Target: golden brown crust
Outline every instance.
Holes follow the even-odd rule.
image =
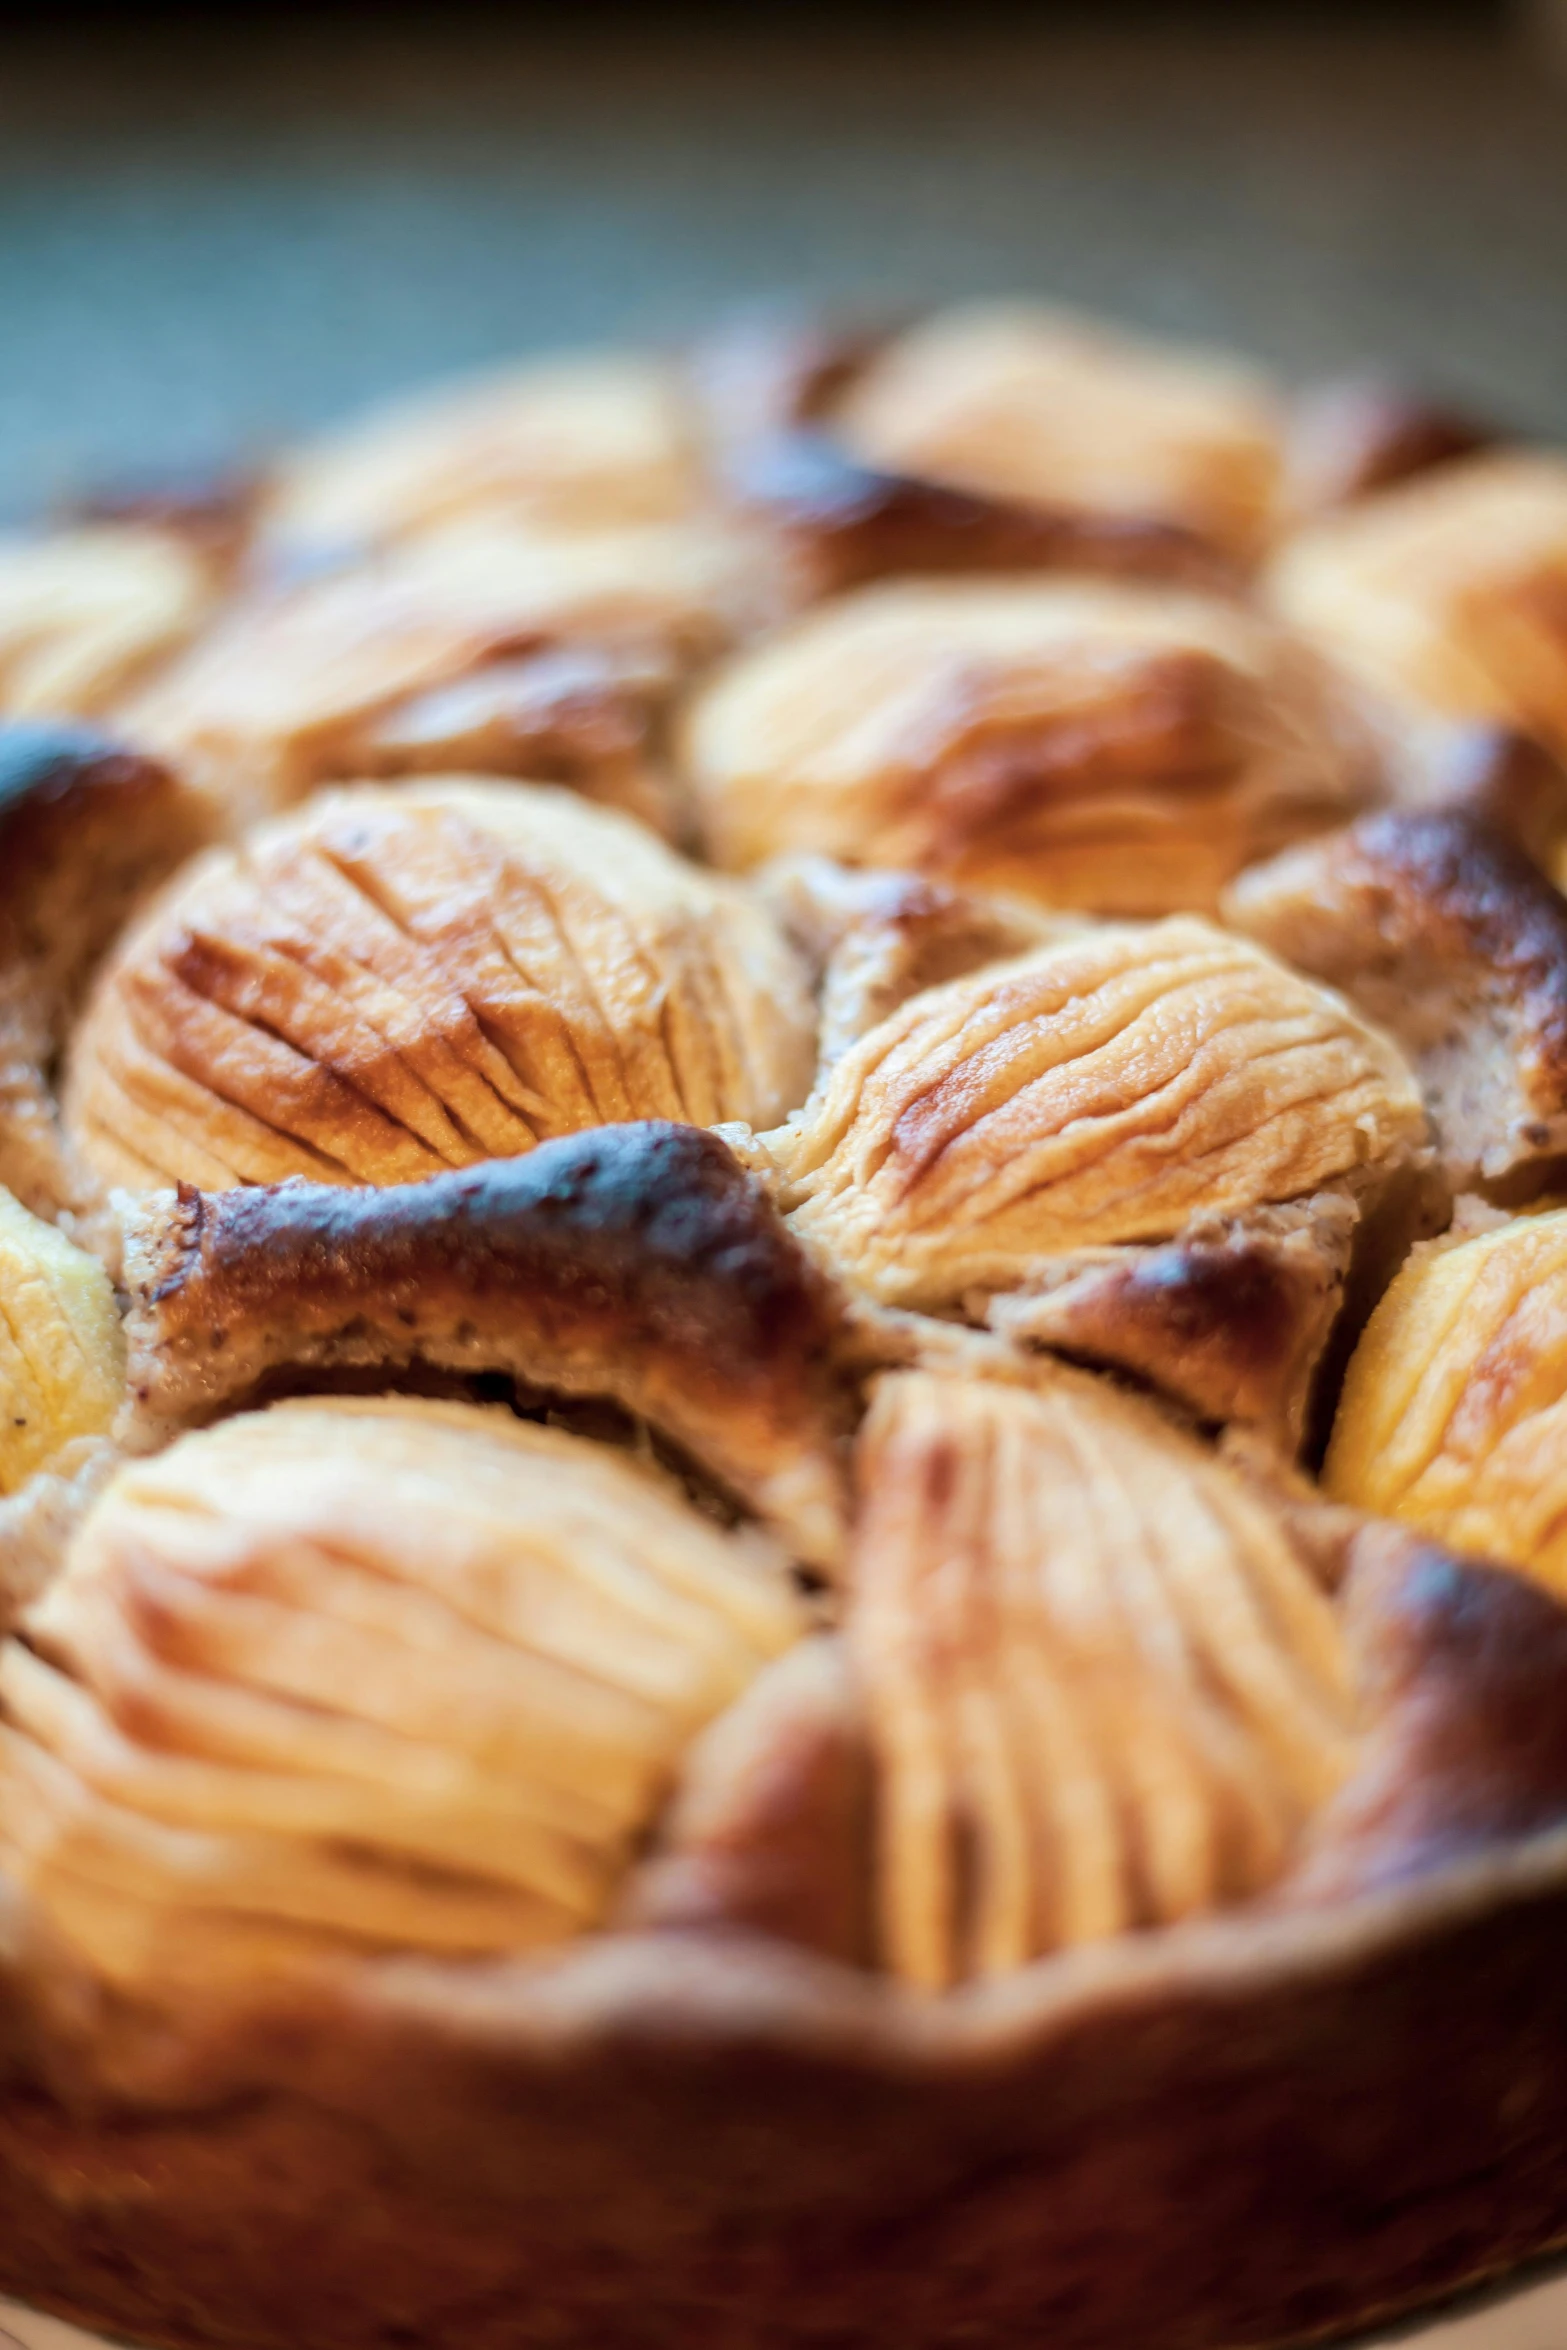
[[[716,525],[676,524],[581,532],[527,529],[489,522],[453,529],[286,589],[262,590],[240,598],[202,642],[121,713],[134,738],[187,767],[236,825],[333,781],[385,774],[481,771],[569,782],[669,829],[674,820],[661,770],[661,715],[685,672],[728,640],[734,614],[734,548]]]
[[[66,1123],[88,1163],[107,1181],[141,1190],[184,1179],[211,1189],[300,1175],[337,1182],[395,1182],[524,1152],[553,1135],[655,1115],[702,1125],[782,1115],[808,1088],[815,1024],[803,968],[763,906],[742,886],[696,869],[624,816],[550,789],[457,777],[331,793],[188,869],[120,943],[74,1036],[65,1094]]]
[[[839,1311],[831,1292],[720,1139],[692,1128],[650,1121],[564,1139],[520,1159],[374,1193],[307,1184],[151,1199],[128,1219],[130,1390],[147,1416],[186,1425],[242,1403],[269,1379],[369,1366],[391,1373],[415,1363],[510,1375],[529,1389],[612,1398],[658,1427],[812,1561],[831,1564],[841,1549],[844,1507],[837,1454],[844,1407],[832,1363]]]
[[[95,964],[141,896],[202,844],[207,824],[200,802],[162,765],[87,727],[15,722],[0,728],[0,1181],[37,1212],[52,1214],[85,1201],[91,1189],[68,1161],[57,1128],[48,1076]]]
[[[855,459],[823,432],[795,431],[758,442],[730,462],[729,491],[741,510],[777,532],[793,597],[807,602],[895,576],[1046,572],[1167,581],[1221,592],[1235,588],[1239,576],[1199,535],[1172,521],[1018,504],[909,474],[880,470]]]
[[[1381,812],[1328,839],[1296,848],[1234,883],[1224,904],[1228,920],[1289,961],[1340,989],[1399,1042],[1418,1071],[1451,1180],[1457,1188],[1480,1182],[1516,1197],[1540,1188],[1567,1147],[1567,904],[1520,851],[1462,812]]]
[[[1242,562],[1258,554],[1271,525],[1279,480],[1282,420],[1266,381],[1249,371],[1205,354],[1156,348],[1113,330],[1037,306],[989,304],[936,313],[877,352],[831,411],[832,430],[861,461],[1017,504],[1175,524]]]
[[[1282,616],[1372,688],[1411,710],[1511,726],[1540,737],[1562,756],[1567,747],[1567,461],[1555,452],[1507,448],[1458,459],[1321,518],[1284,541],[1271,571],[1272,600]]]
[[[1066,1258],[1058,1280],[991,1300],[986,1323],[1006,1337],[1135,1376],[1203,1421],[1246,1424],[1267,1432],[1290,1458],[1299,1452],[1307,1431],[1315,1376],[1344,1297],[1360,1218],[1357,1204],[1345,1191],[1327,1191],[1304,1202],[1265,1208],[1231,1219],[1197,1220],[1173,1243]]]
[[[181,2350],[223,2343],[371,2350],[391,2323],[419,2350],[462,2336],[485,2350],[596,2350],[608,2338],[673,2350],[698,2327],[725,2350],[778,2350],[895,2327],[916,2350],[1021,2350],[1046,2322],[1061,2350],[1205,2350],[1213,2340],[1294,2341],[1402,2310],[1537,2252],[1567,2233],[1567,2072],[1558,2020],[1567,1881],[1557,1725],[1525,1770],[1537,1799],[1504,1798],[1534,1834],[1468,1851],[1450,1823],[1418,1849],[1426,1875],[1107,1944],[935,2005],[891,1998],[864,1977],[742,1933],[611,1936],[551,1963],[467,1970],[407,1960],[255,1989],[241,2012],[196,1989],[176,2022],[93,1993],[13,1902],[0,2000],[0,2282],[51,2308]],[[1529,1683],[1544,1624],[1515,1614],[1507,1577],[1417,1567],[1387,1578],[1386,1639],[1446,1661],[1477,1639],[1493,1644],[1489,1703]]]
[[[1194,594],[1122,584],[1017,579],[906,583],[846,596],[732,660],[696,697],[683,723],[683,758],[710,852],[719,864],[742,869],[790,850],[929,872],[962,886],[1017,895],[1045,905],[1127,914],[1211,906],[1228,876],[1259,855],[1342,819],[1364,805],[1376,782],[1373,745],[1312,657],[1247,610]]]
[[[1176,1239],[1197,1219],[1233,1217],[1345,1183],[1369,1201],[1422,1152],[1424,1123],[1412,1077],[1392,1046],[1334,997],[1244,942],[1192,919],[1154,925],[1101,925],[913,997],[840,1057],[805,1110],[766,1140],[782,1174],[794,1228],[880,1302],[941,1310],[1034,1284],[1077,1252]]]

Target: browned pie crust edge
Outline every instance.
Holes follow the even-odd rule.
[[[922,2015],[847,1973],[761,1943],[623,1939],[582,1948],[558,1969],[495,1969],[466,1981],[413,1961],[249,2021],[243,2044],[206,2049],[207,2080],[174,2079],[164,2099],[104,2110],[67,2079],[43,2087],[16,2009],[5,2017],[6,2096],[0,2106],[0,2284],[59,2313],[188,2350],[579,2347],[583,2350],[796,2350],[803,2344],[1210,2350],[1215,2342],[1293,2342],[1422,2303],[1567,2238],[1567,2057],[1560,1956],[1567,1930],[1567,1835],[1558,1833],[1420,1886],[1307,1917],[1235,1919],[1069,1959]]]
[[[649,1420],[816,1564],[832,1564],[841,1549],[846,1498],[839,1449],[848,1401],[833,1364],[841,1306],[761,1189],[715,1133],[665,1121],[640,1121],[560,1138],[524,1155],[397,1186],[366,1190],[300,1182],[207,1194],[191,1188],[150,1196],[125,1213],[130,1395],[153,1428],[200,1423],[254,1399],[276,1373],[428,1365],[464,1372],[492,1371],[571,1396],[608,1397]]]
[[[893,2342],[919,2350],[1212,2350],[1215,2343],[1295,2343],[1419,2305],[1567,2240],[1567,2046],[1561,1954],[1567,1940],[1567,1729],[1556,1710],[1567,1614],[1527,1584],[1374,1527],[1357,1537],[1353,1603],[1373,1659],[1373,1764],[1323,1837],[1330,1897],[1308,1869],[1274,1901],[1169,1932],[1101,1944],[933,2002],[746,1931],[602,1936],[532,1964],[384,1960],[261,1985],[226,2009],[213,1982],[140,2012],[88,1982],[0,1891],[0,2286],[50,2308],[176,2350],[627,2350],[812,2350]]]

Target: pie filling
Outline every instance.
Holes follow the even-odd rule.
[[[985,306],[877,337],[755,330],[694,354],[528,366],[385,412],[212,501],[130,506],[0,550],[0,1857],[5,1886],[87,1974],[144,2003],[413,1951],[461,1964],[629,1930],[794,1942],[926,1998],[1223,1909],[1331,1901],[1567,1813],[1535,1722],[1567,1574],[1567,908],[1567,471],[1403,404],[1299,409],[1252,371],[1021,306]]]

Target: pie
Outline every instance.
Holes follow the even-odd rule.
[[[1191,2350],[1302,2343],[1395,2316],[1567,2241],[1567,814],[1567,464],[1372,379],[1294,394],[1258,370],[1019,302],[868,330],[753,315],[682,351],[533,362],[386,410],[234,482],[103,493],[0,553],[0,2290],[166,2350],[852,2349]]]

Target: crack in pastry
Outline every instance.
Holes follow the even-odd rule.
[[[1263,376],[1230,360],[1158,347],[1063,313],[1022,305],[990,304],[942,311],[885,345],[832,407],[830,425],[851,452],[874,465],[1016,502],[1148,518],[1185,526],[1241,559],[1257,554],[1271,527],[1282,461],[1282,415]]]
[[[818,1081],[846,1050],[916,993],[1082,929],[1082,921],[959,890],[924,876],[844,867],[824,858],[804,856],[780,859],[759,872],[756,884],[819,975]]]
[[[1415,1525],[1448,1545],[1529,1573],[1558,1595],[1567,1594],[1567,1447],[1567,1209],[1552,1209],[1415,1251],[1373,1313],[1348,1370],[1323,1474],[1328,1491],[1344,1501]]]
[[[1567,757],[1567,460],[1546,452],[1504,450],[1460,460],[1315,523],[1285,542],[1272,571],[1272,596],[1281,615],[1356,675],[1397,703],[1510,726],[1539,737]]]
[[[1226,1467],[1129,1398],[1067,1372],[1036,1389],[900,1374],[882,1382],[860,1439],[861,1496],[847,1637],[864,1698],[875,1765],[880,1936],[886,1965],[924,1991],[1013,1969],[1048,1951],[1179,1919],[1261,1891],[1283,1872],[1304,1824],[1347,1775],[1353,1757],[1350,1676],[1334,1607],[1267,1510]]]
[[[36,722],[0,724],[0,1181],[29,1207],[52,1216],[84,1205],[91,1190],[61,1142],[51,1079],[69,1027],[98,958],[146,892],[199,847],[208,834],[202,803],[167,769],[88,727]]]
[[[1106,925],[915,996],[841,1057],[808,1107],[765,1143],[781,1173],[793,1228],[884,1304],[951,1309],[971,1293],[1017,1290],[1075,1251],[1171,1240],[1197,1218],[1234,1217],[1340,1186],[1364,1197],[1421,1152],[1425,1122],[1414,1081],[1393,1046],[1335,997],[1253,947],[1191,918],[1150,926]]]
[[[1299,846],[1237,880],[1225,898],[1225,919],[1294,965],[1336,986],[1400,1045],[1416,1069],[1453,1187],[1541,1185],[1567,1150],[1567,905],[1522,853],[1464,814],[1386,812],[1319,842]]]
[[[864,591],[827,606],[731,661],[696,696],[683,722],[682,759],[712,857],[739,869],[791,850],[935,873],[954,882],[1062,906],[1125,914],[1212,907],[1224,882],[1249,861],[1354,814],[1376,787],[1375,752],[1311,656],[1243,608],[1172,589],[1016,580],[910,584]]]
[[[643,1123],[547,1143],[527,1158],[370,1193],[305,1184],[219,1194],[153,1195],[126,1213],[131,1388],[144,1429],[206,1420],[250,1398],[272,1376],[365,1367],[388,1372],[414,1364],[509,1375],[530,1390],[612,1398],[671,1438],[729,1492],[772,1525],[799,1558],[824,1567],[840,1560],[846,1511],[839,1452],[848,1402],[832,1364],[842,1313],[837,1299],[719,1138],[688,1127]]]
[[[694,508],[702,488],[696,417],[674,367],[617,353],[548,360],[501,371],[395,403],[324,438],[276,470],[263,517],[263,548],[281,565],[317,554],[358,550],[476,515],[572,531],[675,521]]]
[[[216,607],[217,581],[201,549],[183,540],[177,531],[145,525],[107,523],[41,535],[0,538],[0,714],[34,720],[103,717],[192,640]]]
[[[572,784],[669,832],[675,822],[659,744],[664,708],[684,674],[732,634],[737,597],[734,544],[710,523],[549,532],[489,521],[449,529],[332,575],[240,599],[193,650],[120,714],[133,738],[181,765],[236,820],[293,802],[323,782],[416,772],[481,770]]]
[[[66,1566],[0,1659],[0,1841],[9,1871],[104,1976],[127,1984],[339,1950],[406,1949],[472,1956],[546,1946],[598,1925],[688,1743],[802,1628],[800,1605],[766,1553],[702,1520],[648,1470],[600,1447],[493,1412],[400,1399],[293,1402],[185,1438],[157,1460],[123,1468],[80,1529]]]
[[[74,1041],[65,1093],[65,1122],[87,1165],[105,1181],[143,1190],[182,1180],[210,1190],[303,1174],[323,1181],[393,1183],[526,1151],[559,1134],[653,1116],[699,1125],[778,1118],[809,1088],[815,1020],[801,966],[764,907],[741,887],[685,864],[637,824],[561,792],[463,777],[329,795],[190,868],[125,939],[104,973]]]

